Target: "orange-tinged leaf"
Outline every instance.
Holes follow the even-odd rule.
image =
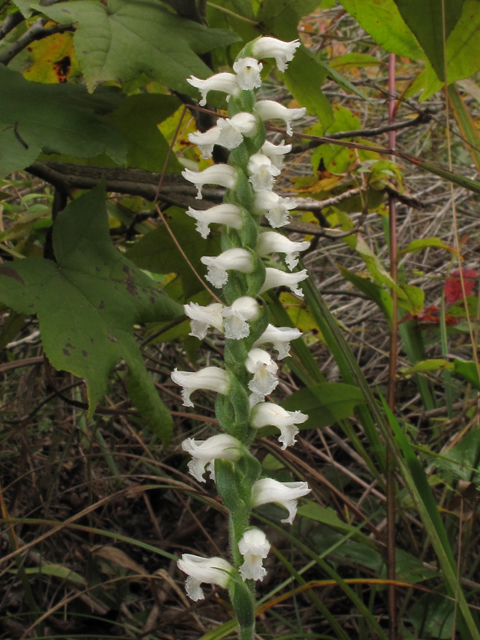
[[[73,34],[69,32],[58,34],[54,34],[46,38],[34,42],[28,47],[29,57],[29,65],[23,74],[26,79],[32,81],[46,83],[60,83],[67,82],[68,78],[79,73],[79,68],[75,56],[73,44]],[[54,23],[47,23],[48,26]]]

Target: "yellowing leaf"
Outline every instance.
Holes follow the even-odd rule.
[[[32,81],[46,83],[60,83],[67,82],[68,78],[79,73],[79,69],[73,45],[73,34],[69,32],[54,34],[46,38],[39,40],[33,42],[28,48],[30,63],[28,67],[23,74],[26,79]],[[47,23],[48,26],[53,23]]]

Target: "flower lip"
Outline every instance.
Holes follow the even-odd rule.
[[[249,390],[254,394],[256,400],[261,401],[275,389],[278,384],[278,380],[276,374],[278,367],[269,354],[265,350],[258,348],[254,348],[248,353],[245,365],[246,369],[255,377],[248,383]]]
[[[239,95],[241,90],[236,75],[231,73],[220,73],[214,75],[207,79],[200,79],[193,76],[187,78],[187,82],[199,90],[203,96],[200,102],[199,101],[200,106],[205,106],[208,92],[213,90],[224,92],[235,97]]]
[[[227,561],[219,557],[203,558],[193,554],[183,554],[177,563],[178,568],[182,571],[187,574],[186,587],[187,594],[192,600],[196,601],[204,599],[204,594],[200,584],[205,583],[215,584],[227,589],[233,567]]]
[[[278,503],[289,511],[289,517],[280,522],[292,524],[297,510],[297,499],[306,495],[311,491],[306,482],[294,482],[282,483],[270,478],[262,478],[253,485],[251,497],[251,507],[257,507],[269,503]]]
[[[258,240],[256,247],[257,253],[262,256],[272,253],[284,253],[287,266],[291,270],[297,266],[298,262],[298,256],[299,252],[304,251],[309,248],[310,242],[306,241],[298,242],[293,242],[282,234],[271,231],[265,231],[260,234]]]
[[[196,441],[192,438],[188,438],[182,442],[182,449],[187,452],[192,456],[192,460],[188,464],[189,472],[200,482],[205,482],[204,474],[206,466],[212,480],[215,480],[214,460],[218,459],[236,462],[241,455],[241,443],[235,438],[227,434],[220,434],[211,437],[204,441]]]
[[[261,428],[267,426],[273,426],[279,429],[281,433],[279,440],[283,445],[281,449],[285,450],[287,446],[293,446],[295,443],[295,436],[300,432],[296,425],[304,423],[309,416],[299,411],[287,411],[277,404],[271,403],[258,403],[253,409],[251,413],[251,425],[255,428]]]
[[[256,194],[254,200],[254,212],[258,215],[264,214],[272,227],[277,228],[284,226],[289,223],[289,210],[294,209],[297,205],[295,198],[283,198],[271,191],[263,191]]]
[[[189,372],[179,371],[175,368],[171,375],[173,382],[183,387],[182,391],[183,405],[189,407],[194,406],[190,399],[190,394],[199,389],[214,391],[226,396],[230,387],[230,381],[226,371],[217,367],[207,367],[197,372]]]
[[[260,87],[262,83],[260,72],[262,70],[263,66],[256,58],[246,57],[245,58],[241,58],[234,62],[233,68],[237,75],[237,81],[242,90],[247,90],[249,91]]]
[[[252,43],[251,49],[252,55],[260,59],[267,58],[274,58],[276,62],[277,66],[280,71],[284,72],[288,66],[288,62],[292,61],[296,50],[301,44],[298,39],[289,42],[285,42],[272,37],[260,37]]]
[[[246,530],[242,538],[239,543],[239,550],[244,558],[244,564],[238,569],[241,575],[243,580],[250,579],[262,581],[267,572],[262,565],[262,559],[267,557],[270,549],[270,546],[264,532],[256,528],[251,528]]]
[[[206,278],[215,288],[221,288],[228,280],[228,276],[227,271],[232,270],[236,270],[245,273],[250,273],[254,270],[254,265],[252,256],[248,250],[241,248],[233,248],[225,251],[219,255],[213,257],[207,256],[201,257],[201,262],[208,267],[208,273]]]

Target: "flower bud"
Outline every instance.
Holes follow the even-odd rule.
[[[194,602],[205,598],[204,593],[200,585],[203,583],[215,584],[227,589],[233,567],[227,561],[219,557],[205,558],[191,554],[183,554],[181,559],[177,563],[178,568],[188,575],[185,586],[187,594]]]
[[[304,107],[295,109],[290,109],[274,101],[266,100],[256,102],[255,109],[260,116],[262,120],[279,119],[284,121],[286,125],[286,131],[288,135],[292,135],[293,131],[292,130],[291,123],[293,120],[297,120],[305,116],[306,110]]]
[[[241,455],[240,449],[241,445],[237,439],[227,434],[220,434],[211,437],[204,441],[196,441],[192,438],[188,438],[182,442],[182,449],[191,455],[192,459],[188,464],[189,472],[200,482],[205,482],[204,474],[206,466],[212,480],[215,480],[215,473],[214,462],[216,459],[227,460],[234,462],[238,460]]]
[[[196,210],[191,207],[185,212],[197,221],[196,229],[203,238],[207,238],[210,232],[209,225],[212,223],[223,224],[228,227],[232,227],[236,229],[241,229],[244,222],[244,217],[240,208],[234,204],[223,203],[205,210]]]
[[[197,186],[197,199],[202,199],[202,186],[206,184],[213,184],[225,187],[225,188],[232,189],[236,186],[237,180],[237,173],[235,168],[226,164],[219,164],[217,165],[213,165],[202,171],[193,171],[186,168],[182,173],[183,177]]]
[[[223,330],[222,315],[222,308],[224,306],[220,303],[213,303],[207,306],[200,306],[199,304],[191,302],[191,303],[184,305],[185,314],[191,319],[191,332],[189,335],[196,337],[202,341],[205,337],[209,327],[212,326],[221,331]]]
[[[247,370],[254,376],[248,385],[258,402],[262,400],[276,388],[278,381],[276,374],[278,367],[269,354],[264,349],[254,348],[248,354],[245,364]]]
[[[287,446],[293,446],[295,443],[295,436],[299,433],[299,429],[295,425],[304,423],[309,416],[299,411],[287,411],[277,404],[271,403],[258,403],[253,409],[251,415],[251,426],[255,428],[261,428],[267,426],[275,426],[280,430],[281,434],[278,440],[283,444],[282,449],[285,450]]]
[[[233,96],[236,97],[240,94],[241,90],[237,80],[237,76],[231,73],[219,73],[207,79],[200,79],[193,76],[187,79],[188,83],[198,89],[202,93],[202,98],[199,104],[202,106],[206,106],[206,98],[209,91],[221,91]]]
[[[306,495],[311,491],[306,482],[294,482],[282,483],[270,478],[262,478],[253,485],[251,497],[251,507],[257,507],[269,503],[275,503],[279,504],[289,511],[289,517],[280,522],[292,524],[296,514],[297,508],[297,499]]]
[[[270,191],[273,187],[275,181],[274,177],[280,175],[281,171],[274,165],[272,163],[268,157],[260,153],[256,153],[250,157],[247,168],[250,175],[249,181],[250,181],[255,192]]]
[[[310,246],[310,242],[306,241],[300,242],[293,242],[281,234],[271,231],[265,231],[259,235],[256,247],[256,251],[261,257],[273,253],[281,253],[285,254],[285,261],[291,271],[298,265],[298,256],[299,252],[304,251]]]
[[[239,543],[239,550],[244,558],[244,563],[239,567],[239,572],[243,580],[251,579],[262,581],[267,572],[262,565],[262,559],[267,557],[270,549],[270,545],[264,532],[256,528],[251,528],[246,530],[242,538]]]
[[[262,84],[260,72],[263,67],[255,58],[247,57],[238,60],[233,64],[233,68],[237,75],[237,81],[242,90],[252,90],[261,86]]]
[[[226,338],[238,340],[248,337],[250,330],[248,322],[257,320],[260,314],[260,309],[259,305],[255,299],[250,297],[245,296],[239,298],[229,307],[224,308],[222,313]]]
[[[266,267],[266,275],[264,283],[258,295],[260,295],[270,289],[282,286],[290,287],[291,292],[303,298],[303,292],[298,288],[298,284],[302,281],[309,277],[306,269],[292,273],[287,273],[278,269],[270,268]]]
[[[253,347],[258,347],[268,343],[272,343],[273,347],[278,353],[278,359],[282,359],[290,355],[290,341],[297,339],[302,335],[302,332],[295,328],[285,327],[276,327],[270,323],[264,332],[254,344]]]
[[[288,66],[288,62],[292,61],[296,50],[301,44],[298,39],[290,42],[284,42],[275,38],[269,37],[260,37],[252,43],[250,50],[253,56],[259,59],[270,58],[274,58],[277,66],[280,71],[284,72]]]
[[[261,191],[255,195],[253,207],[254,212],[258,215],[265,215],[270,224],[274,228],[278,228],[286,225],[289,221],[289,210],[294,209],[297,205],[296,199],[290,198],[282,198],[277,194],[270,191]]]
[[[240,248],[233,248],[225,251],[219,255],[214,257],[205,256],[201,258],[201,262],[208,267],[208,273],[206,278],[215,288],[221,288],[228,280],[228,276],[227,271],[232,270],[236,270],[245,273],[252,273],[254,266],[253,259],[248,250]]]
[[[175,368],[174,372],[171,375],[173,382],[183,387],[182,391],[183,405],[189,407],[194,406],[190,399],[190,394],[199,389],[210,390],[225,395],[229,392],[230,384],[228,375],[226,371],[217,367],[207,367],[197,372],[187,372],[179,371]]]

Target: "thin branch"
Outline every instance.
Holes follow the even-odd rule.
[[[7,16],[0,26],[0,40],[4,39],[7,34],[9,33],[25,19],[23,15],[20,11],[11,14]]]

